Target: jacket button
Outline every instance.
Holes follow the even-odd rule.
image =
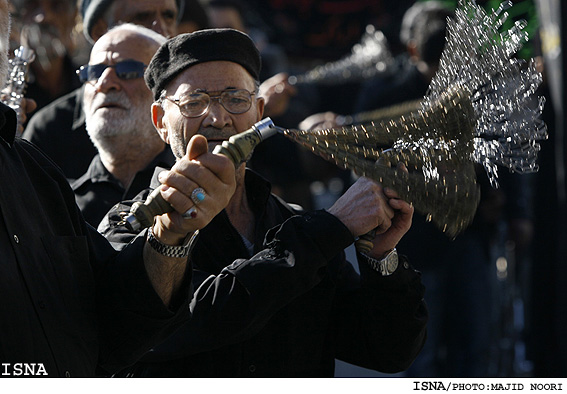
[[[253,373],[256,371],[256,366],[252,364],[252,365],[249,366],[249,370],[252,374]]]
[[[19,244],[20,241],[19,240],[18,236],[14,234],[13,238],[16,243]]]
[[[65,371],[65,377],[70,378],[71,376],[70,372],[69,371]]]

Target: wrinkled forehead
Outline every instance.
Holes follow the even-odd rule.
[[[254,79],[242,65],[233,62],[227,61],[211,61],[194,65],[184,70],[166,87],[169,94],[181,94],[196,90],[201,90],[207,92],[217,92],[229,89],[245,89],[251,92],[256,91],[256,84]]]
[[[116,30],[102,36],[95,44],[92,49],[89,61],[89,64],[102,64],[100,63],[112,64],[124,60],[136,60],[147,64],[159,46],[156,42],[142,35],[132,31],[126,30]]]

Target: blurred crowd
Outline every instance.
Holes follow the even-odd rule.
[[[266,113],[279,127],[302,129],[340,127],[347,117],[422,99],[438,67],[445,40],[447,19],[452,17],[457,1],[371,0],[334,1],[330,0],[49,0],[11,0],[12,9],[11,52],[20,46],[32,48],[37,56],[29,67],[26,97],[33,99],[38,108],[28,113],[23,135],[42,149],[60,166],[76,192],[78,201],[83,198],[84,176],[100,148],[94,136],[88,134],[82,99],[83,85],[75,71],[88,63],[93,44],[112,26],[124,22],[143,25],[167,37],[207,28],[230,27],[247,33],[255,42],[262,56],[260,94],[266,98]],[[416,213],[413,226],[398,248],[422,274],[430,316],[427,342],[420,355],[404,376],[438,377],[545,376],[556,373],[552,368],[555,360],[543,338],[552,318],[539,291],[550,278],[534,272],[551,239],[544,205],[553,203],[540,187],[550,179],[553,166],[546,154],[550,148],[543,143],[540,173],[520,175],[501,171],[500,188],[492,187],[482,169],[477,173],[482,198],[472,225],[455,239],[450,239],[424,217]],[[277,135],[257,147],[248,165],[271,182],[275,194],[307,209],[328,208],[355,181],[355,175],[317,156],[281,135]],[[386,68],[370,78],[290,83],[290,76],[301,76],[318,66],[332,63],[348,56],[370,26],[383,33],[391,59]],[[515,2],[511,16],[528,20],[530,41],[520,56],[540,57],[535,3],[530,0]],[[335,374],[369,376],[373,373],[361,369],[354,371],[340,363]],[[107,206],[99,214],[85,208],[84,215],[96,228]],[[553,133],[553,115],[546,109],[545,118],[549,132]],[[138,192],[123,184],[122,197],[129,198]],[[500,1],[477,1],[495,9]],[[539,95],[547,96],[545,79]]]

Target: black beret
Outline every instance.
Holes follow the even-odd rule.
[[[259,82],[259,76],[261,65],[261,60],[259,52],[254,43],[247,34],[234,29],[206,29],[179,35],[170,39],[160,47],[153,57],[145,72],[145,79],[147,86],[153,91],[154,99],[158,101],[161,91],[180,73],[191,66],[201,63],[213,61],[228,61],[236,63],[245,68],[255,80]]]

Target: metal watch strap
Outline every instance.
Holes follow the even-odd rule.
[[[188,234],[184,241],[182,245],[177,246],[173,246],[164,244],[157,239],[154,235],[151,226],[148,230],[148,236],[147,238],[148,242],[153,249],[160,254],[169,257],[182,258],[187,257],[190,253],[193,241],[196,237],[198,233],[198,230],[192,234]]]
[[[363,253],[361,253],[365,258],[370,267],[384,276],[389,276],[397,269],[399,260],[396,248],[393,248],[383,259],[379,260],[375,259]]]

